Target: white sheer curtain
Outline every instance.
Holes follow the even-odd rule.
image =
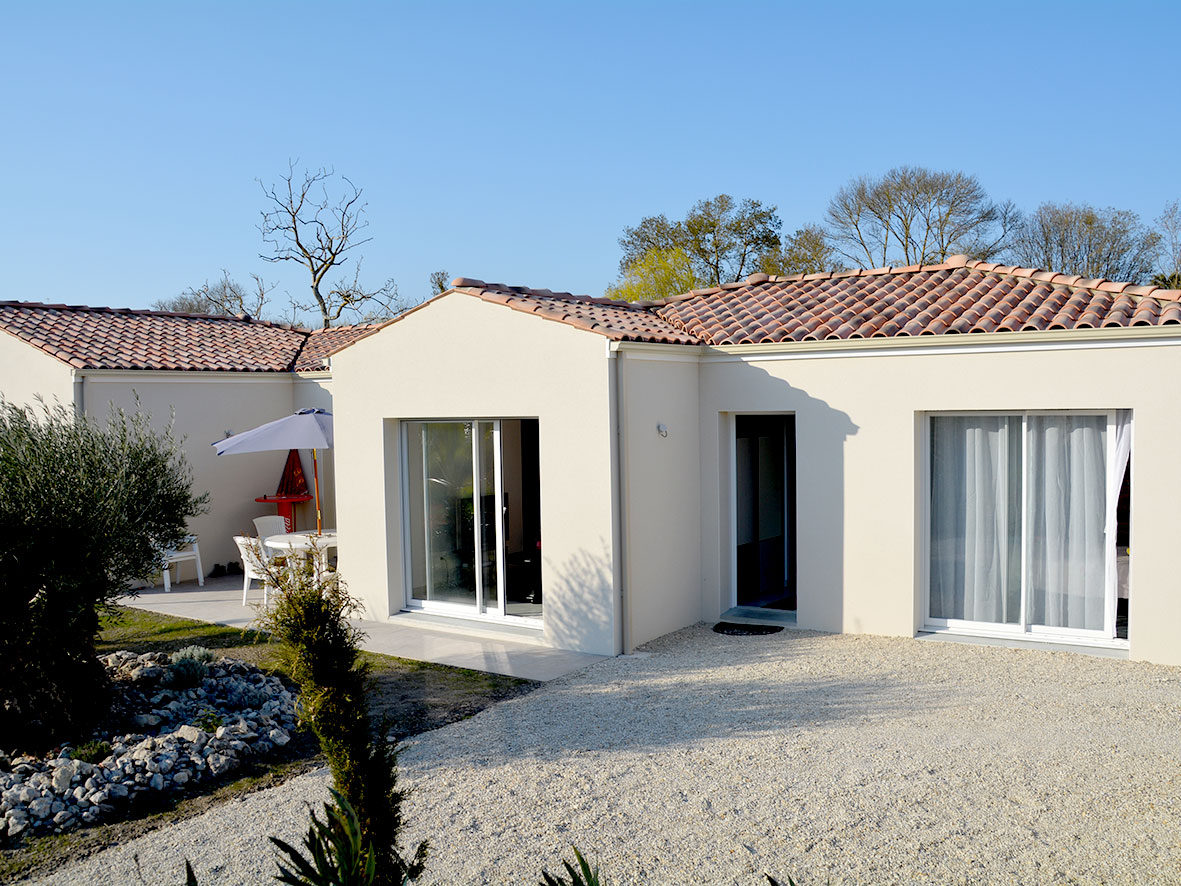
[[[1030,415],[1027,420],[1026,536],[1027,594],[1030,624],[1071,629],[1103,630],[1107,582],[1105,531],[1108,519],[1108,477],[1106,452],[1107,416]]]
[[[1113,460],[1108,470],[1106,491],[1107,495],[1106,519],[1105,524],[1108,559],[1106,565],[1106,584],[1109,589],[1113,589],[1107,603],[1113,626],[1117,601],[1118,567],[1116,543],[1118,525],[1117,507],[1124,476],[1129,466],[1131,443],[1131,410],[1119,410],[1116,414],[1115,441],[1112,454]]]
[[[1019,416],[935,416],[931,418],[931,498],[930,617],[998,623],[1018,623],[1020,603],[1020,497],[1021,421]]]

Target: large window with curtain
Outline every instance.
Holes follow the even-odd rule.
[[[1116,637],[1117,583],[1116,531],[1118,494],[1130,461],[1131,414],[1125,411],[1063,413],[947,414],[930,416],[928,623],[932,626],[998,633],[1024,633],[1098,639]]]

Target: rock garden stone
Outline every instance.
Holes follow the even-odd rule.
[[[51,781],[52,786],[55,793],[64,793],[69,787],[73,777],[73,773],[71,768],[67,766],[59,769],[54,772]]]
[[[203,740],[205,733],[198,727],[190,724],[186,724],[179,727],[176,732],[177,737],[187,742],[194,743]]]
[[[27,834],[59,832],[119,815],[144,792],[169,792],[234,771],[244,758],[264,755],[288,743],[296,722],[296,698],[276,677],[266,675],[248,663],[227,659],[210,663],[201,686],[185,689],[167,686],[170,658],[167,654],[120,651],[101,658],[117,690],[116,705],[125,721],[134,724],[136,733],[90,736],[108,742],[112,752],[97,765],[70,758],[70,747],[44,759],[0,752],[0,845]]]

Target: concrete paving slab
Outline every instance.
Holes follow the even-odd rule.
[[[573,672],[601,660],[606,657],[555,649],[515,640],[465,636],[453,631],[435,629],[409,620],[386,622],[354,619],[354,623],[365,635],[362,645],[365,649],[382,654],[540,681],[549,681]],[[249,627],[257,617],[256,607],[262,603],[262,592],[257,586],[248,594],[248,605],[242,606],[242,576],[229,576],[207,580],[202,588],[194,581],[173,584],[171,592],[166,594],[162,587],[141,589],[136,595],[123,598],[119,603],[164,614],[241,628]]]

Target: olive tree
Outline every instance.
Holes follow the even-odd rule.
[[[0,748],[39,749],[60,738],[77,738],[106,712],[105,672],[96,659],[95,644],[101,617],[135,580],[147,580],[161,569],[164,550],[183,543],[187,519],[202,511],[207,497],[194,495],[190,470],[171,432],[153,430],[146,415],[112,411],[105,423],[81,416],[62,406],[23,407],[0,399],[0,601],[5,613],[5,628],[0,634]]]

